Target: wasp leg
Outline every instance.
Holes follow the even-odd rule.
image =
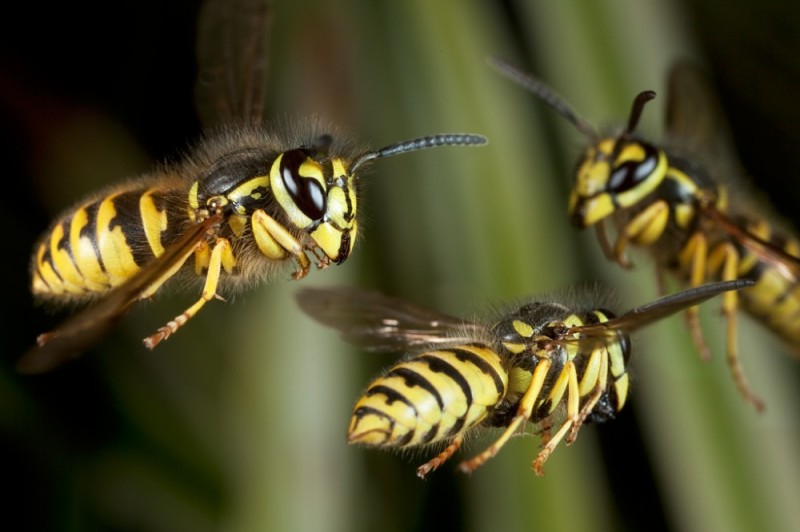
[[[261,210],[256,210],[252,216],[253,235],[257,245],[262,254],[273,260],[282,260],[291,255],[296,261],[299,268],[292,274],[293,279],[300,280],[308,274],[310,266],[310,261],[305,252],[303,245],[281,224]]]
[[[704,233],[697,232],[691,236],[682,250],[678,258],[679,265],[684,272],[688,269],[690,286],[695,287],[701,286],[706,281],[706,263],[708,255],[708,245]],[[707,361],[711,359],[711,352],[703,336],[699,318],[699,307],[693,306],[685,311],[685,317],[694,343],[700,354],[702,360]]]
[[[471,473],[497,454],[497,453],[518,429],[522,423],[531,417],[535,405],[538,399],[551,364],[550,360],[544,359],[538,363],[534,371],[529,385],[521,400],[516,414],[504,431],[487,449],[470,459],[459,464],[458,469],[465,473]]]
[[[738,350],[737,320],[738,296],[734,290],[722,295],[722,310],[727,319],[726,345],[727,361],[736,386],[746,401],[750,402],[760,413],[765,407],[764,403],[751,389],[739,359]],[[716,271],[721,267],[721,279],[724,281],[737,279],[737,272],[739,264],[739,255],[732,243],[723,243],[716,247],[709,256],[708,262],[710,271]]]
[[[608,348],[604,345],[593,350],[585,370],[579,386],[579,391],[580,397],[584,397],[590,394],[592,394],[583,406],[565,441],[567,445],[571,445],[577,437],[578,431],[599,400],[607,386],[609,358]]]
[[[232,270],[234,259],[228,239],[221,238],[216,241],[211,252],[205,284],[200,299],[181,314],[162,327],[156,332],[143,340],[146,347],[152,349],[175,332],[197,313],[206,303],[217,296],[216,291],[222,267],[228,271]]]
[[[669,216],[669,207],[666,201],[662,200],[654,203],[632,219],[620,230],[613,252],[614,259],[624,268],[630,269],[633,265],[626,255],[625,250],[630,241],[643,246],[653,245],[663,235]]]
[[[595,226],[595,231],[597,239],[606,258],[610,261],[616,262],[617,260],[607,234],[605,224],[605,220],[600,220]]]
[[[564,388],[567,387],[567,418],[559,429],[542,448],[532,463],[532,468],[537,476],[543,476],[543,466],[545,461],[571,428],[581,419],[581,412],[579,409],[579,386],[575,366],[571,360],[563,368],[556,382],[556,386],[562,388],[558,396],[558,402],[551,403],[551,408],[555,408],[564,392]],[[597,397],[601,395],[598,392]]]
[[[310,242],[312,243],[306,245],[306,247],[314,256],[317,261],[316,267],[321,270],[325,269],[330,266],[331,260],[319,246],[314,242]]]
[[[552,452],[569,431],[571,437],[573,433],[577,434],[577,430],[581,427],[583,422],[599,399],[602,395],[602,390],[598,389],[580,412],[566,421],[559,430],[542,449],[532,463],[532,468],[537,476],[544,476],[543,467],[544,463],[549,457]],[[574,437],[570,440],[569,436],[566,440],[568,444],[574,441]]]
[[[435,457],[417,468],[416,473],[419,478],[424,479],[427,474],[434,471],[450,458],[461,446],[464,438],[462,433],[455,437],[447,447]]]

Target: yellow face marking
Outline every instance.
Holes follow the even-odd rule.
[[[588,148],[576,173],[575,182],[573,190],[578,196],[587,197],[595,195],[605,189],[611,170],[610,157],[615,143],[614,139],[608,138],[602,140],[595,145]]]
[[[579,204],[583,205],[582,210],[584,214],[580,220],[581,226],[586,227],[591,226],[611,215],[616,210],[610,194],[604,193],[581,202],[579,198],[573,194],[570,200],[570,208],[569,215],[575,219],[575,213]]]
[[[309,233],[317,244],[330,259],[336,261],[339,257],[339,252],[342,240],[342,232],[338,230],[329,223],[326,222],[321,224],[315,229]]]

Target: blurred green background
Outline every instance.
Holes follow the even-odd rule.
[[[768,410],[759,416],[735,392],[721,350],[723,327],[713,302],[702,316],[715,359],[701,363],[678,317],[638,334],[633,362],[633,400],[617,421],[584,428],[574,446],[558,448],[539,479],[528,468],[539,444],[535,438],[517,438],[472,477],[457,475],[450,463],[421,482],[413,472],[428,453],[401,455],[347,447],[344,436],[352,404],[369,379],[394,357],[363,354],[299,313],[292,298],[297,284],[280,280],[204,309],[186,328],[151,354],[139,341],[197,297],[177,290],[135,308],[117,331],[80,360],[46,376],[23,377],[13,372],[13,363],[39,333],[60,321],[34,306],[28,293],[27,264],[33,242],[55,214],[94,189],[147,170],[154,162],[176,157],[200,131],[193,106],[197,1],[127,1],[104,5],[47,3],[18,5],[0,33],[0,130],[7,198],[0,215],[5,230],[3,271],[5,316],[0,323],[4,355],[0,383],[0,425],[4,471],[3,521],[31,530],[428,530],[589,530],[784,531],[800,529],[800,427],[797,413],[800,367],[783,346],[746,320],[740,333],[743,364]],[[798,225],[797,165],[800,8],[784,2],[708,1],[406,1],[275,1],[270,41],[268,118],[296,113],[328,115],[374,147],[433,132],[472,131],[491,137],[484,149],[445,148],[377,161],[365,179],[363,239],[346,265],[310,274],[304,284],[350,284],[375,288],[466,317],[503,302],[597,283],[614,288],[620,311],[656,298],[655,278],[645,255],[637,254],[634,274],[606,264],[592,235],[569,227],[565,214],[568,178],[583,139],[535,98],[487,68],[486,56],[501,56],[544,78],[588,120],[600,126],[625,121],[633,95],[647,88],[660,93],[646,111],[640,131],[659,139],[667,67],[687,55],[705,64],[716,83],[744,163],[778,211]],[[478,439],[466,451],[482,448]]]

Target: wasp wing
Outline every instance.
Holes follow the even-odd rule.
[[[136,274],[122,285],[110,291],[95,303],[80,311],[68,319],[54,330],[40,335],[37,341],[38,345],[32,348],[21,357],[17,364],[18,371],[30,374],[46,372],[78,356],[86,349],[100,340],[114,325],[132,303],[141,298],[152,294],[154,290],[175,273],[193,253],[208,231],[221,220],[221,215],[216,215],[192,227],[177,241],[166,248],[163,254],[146,265]]]
[[[269,0],[206,0],[199,15],[197,54],[199,69],[196,91],[197,107],[202,123],[207,127],[222,123],[240,123],[260,127],[263,118],[268,72],[268,53],[271,18],[271,6]]]
[[[699,304],[711,298],[728,291],[741,289],[755,285],[754,281],[746,279],[710,283],[697,287],[688,289],[660,298],[655,301],[635,308],[617,317],[601,323],[572,327],[567,334],[571,337],[578,334],[582,338],[609,335],[616,335],[618,331],[629,332],[665,318],[682,310]]]
[[[718,101],[712,94],[708,81],[696,65],[686,62],[679,62],[670,70],[667,110],[667,129],[675,141],[692,151],[694,155],[708,159],[715,172],[720,173],[720,177],[730,180],[741,174],[727,123]],[[705,206],[702,213],[714,223],[716,227],[730,235],[761,260],[772,266],[793,283],[800,278],[800,259],[789,254],[779,247],[755,235],[711,206]]]
[[[311,317],[324,325],[337,329],[345,340],[370,351],[395,351],[434,344],[447,345],[474,341],[485,336],[485,330],[483,326],[456,318],[408,301],[371,291],[347,287],[312,287],[299,289],[296,296],[300,308]]]
[[[720,174],[730,176],[741,172],[729,127],[719,102],[713,93],[710,82],[699,67],[695,64],[687,61],[683,61],[675,63],[669,73],[666,112],[666,128],[672,142],[689,151],[692,155],[707,160]]]
[[[715,227],[730,235],[738,242],[761,261],[770,265],[790,282],[797,283],[800,278],[800,258],[792,255],[773,243],[763,239],[744,228],[726,215],[712,206],[704,206],[702,210],[703,215],[714,222]]]

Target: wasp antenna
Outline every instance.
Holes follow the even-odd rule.
[[[656,92],[651,90],[641,92],[637,95],[633,103],[629,120],[625,133],[630,135],[634,131],[638,124],[644,107],[648,102],[656,97]]]
[[[359,167],[368,162],[377,158],[386,157],[414,151],[442,146],[455,145],[484,145],[488,143],[488,139],[484,136],[473,134],[463,134],[449,133],[422,137],[396,143],[362,155],[355,160],[351,168],[351,173],[354,173]]]
[[[524,87],[552,108],[569,122],[581,133],[591,140],[597,136],[593,127],[585,120],[560,96],[551,88],[539,79],[518,69],[514,66],[498,58],[490,57],[488,61],[489,65],[502,75]]]

